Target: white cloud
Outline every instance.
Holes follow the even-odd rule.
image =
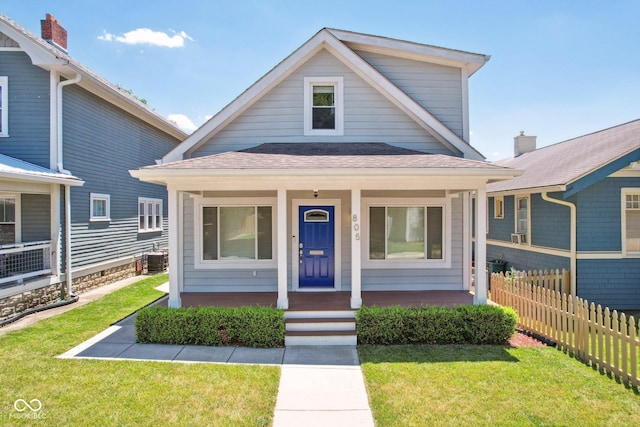
[[[186,115],[182,114],[169,114],[168,120],[174,123],[181,129],[187,133],[191,133],[197,129],[197,127]]]
[[[121,37],[104,31],[103,35],[97,38],[101,40],[110,42],[114,41],[126,44],[135,45],[152,45],[162,47],[174,48],[179,47],[184,47],[185,41],[194,41],[185,31],[173,32],[173,36],[163,32],[154,31],[147,28],[139,28],[125,33]]]

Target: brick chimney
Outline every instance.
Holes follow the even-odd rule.
[[[523,154],[537,150],[536,149],[536,142],[537,136],[528,136],[524,135],[524,131],[521,131],[519,136],[514,137],[514,157],[517,157]]]
[[[46,19],[41,21],[41,36],[45,41],[62,50],[66,53],[67,51],[67,32],[54,17],[52,14],[46,14]]]

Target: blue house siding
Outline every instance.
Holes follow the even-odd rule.
[[[21,238],[22,242],[42,241],[51,239],[50,222],[50,209],[51,203],[49,195],[33,194],[22,194],[21,199]]]
[[[489,222],[487,239],[490,239],[511,242],[511,235],[514,231],[515,224],[514,215],[514,196],[505,196],[503,199],[503,206],[504,218],[500,219],[494,218],[494,197],[489,197],[488,202],[488,214]]]
[[[640,309],[640,259],[619,259],[615,260],[578,260],[577,289],[578,296],[596,304],[613,309]]]
[[[570,250],[571,214],[569,207],[564,206],[543,200],[541,193],[531,195],[530,199],[531,207],[531,245]],[[561,199],[558,194],[549,194],[551,198]]]
[[[503,260],[507,262],[506,268],[509,269],[513,267],[517,270],[535,270],[570,269],[570,259],[567,257],[558,256],[519,249],[514,244],[513,248],[487,244],[487,260],[492,260],[496,259]]]
[[[84,186],[71,189],[72,255],[74,268],[85,266],[151,251],[154,246],[167,247],[167,195],[165,187],[140,181],[131,177],[128,171],[154,162],[175,146],[176,140],[133,116],[105,102],[77,86],[70,86],[64,89],[64,167],[85,181]],[[164,226],[162,232],[138,233],[138,197],[162,199]],[[110,194],[110,222],[89,222],[90,193]]]
[[[577,208],[578,227],[577,232],[577,245],[578,251],[621,251],[621,187],[640,187],[640,178],[607,178],[578,193],[575,197]]]
[[[20,159],[46,168],[50,167],[49,144],[50,135],[49,130],[50,113],[49,80],[49,73],[41,68],[32,65],[30,58],[23,52],[3,51],[0,55],[0,76],[8,76],[8,107],[9,137],[0,137],[0,153]]]

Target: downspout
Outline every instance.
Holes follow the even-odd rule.
[[[547,192],[541,192],[542,199],[548,202],[570,207],[570,253],[571,287],[570,292],[572,296],[576,296],[577,286],[576,288],[577,265],[577,222],[576,207],[573,203],[549,197]]]
[[[57,84],[57,109],[56,113],[57,135],[56,139],[57,161],[57,171],[65,174],[72,175],[69,171],[64,169],[63,156],[63,110],[62,93],[65,86],[78,83],[82,77],[79,73],[73,78],[68,80],[62,81]],[[64,185],[65,211],[65,272],[67,292],[67,297],[73,296],[72,287],[72,274],[71,251],[71,212],[70,189],[69,185]]]

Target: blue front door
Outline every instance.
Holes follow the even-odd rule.
[[[334,206],[299,206],[299,213],[299,287],[334,288],[335,261],[334,234],[335,229]]]

